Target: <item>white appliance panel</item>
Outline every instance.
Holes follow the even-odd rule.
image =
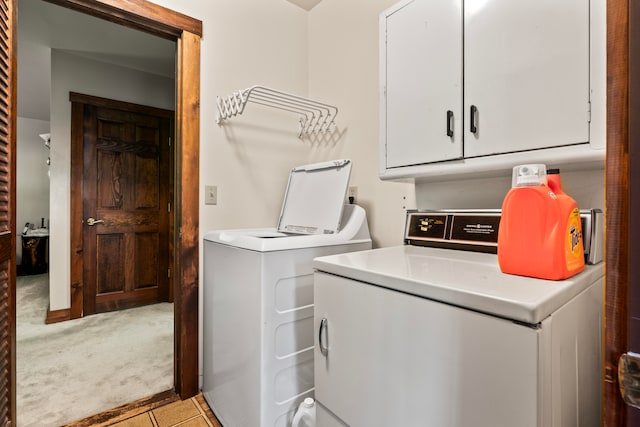
[[[261,291],[250,284],[261,282],[260,260],[253,252],[224,246],[204,241],[204,265],[205,270],[203,295],[205,310],[203,310],[203,362],[204,368],[203,393],[220,422],[225,425],[252,426],[259,425],[261,382],[261,365],[262,357],[260,329],[255,326],[261,324]],[[222,281],[226,286],[215,286]]]
[[[556,426],[597,427],[601,426],[601,386],[602,304],[603,280],[599,280],[569,303],[552,314],[551,319],[551,331],[547,350],[551,357],[551,368],[547,371],[552,390],[546,397],[544,408],[551,408],[545,419],[552,419],[543,425]]]
[[[329,427],[350,427],[343,422],[319,402],[316,399],[316,426]]]
[[[316,344],[315,357],[316,398],[349,426],[379,426],[496,426],[517,425],[521,427],[540,426],[537,399],[541,330],[379,287],[323,273],[315,273],[315,327],[318,332],[321,318],[328,319],[327,335],[328,355],[324,357]]]

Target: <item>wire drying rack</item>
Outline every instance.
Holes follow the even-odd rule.
[[[338,112],[337,107],[259,85],[255,85],[222,98],[217,96],[217,117],[216,122],[219,126],[227,119],[243,113],[247,103],[249,102],[299,114],[299,136],[330,132],[335,129],[335,118]]]

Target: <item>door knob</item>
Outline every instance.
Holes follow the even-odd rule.
[[[97,220],[91,217],[86,220],[87,225],[92,226],[99,223],[104,223],[104,221],[102,220]]]
[[[628,352],[621,355],[618,365],[619,385],[620,391],[624,400],[628,405],[636,408],[640,408],[640,354]]]

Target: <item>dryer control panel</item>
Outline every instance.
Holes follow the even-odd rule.
[[[497,253],[498,230],[500,221],[500,209],[490,211],[408,211],[405,229],[405,243],[412,245],[438,247],[482,252]]]
[[[406,245],[424,246],[491,253],[497,253],[497,243],[501,212],[500,208],[486,210],[407,210],[404,240]],[[585,264],[597,264],[603,260],[604,238],[604,221],[603,212],[598,209],[581,209],[581,217],[585,259]]]

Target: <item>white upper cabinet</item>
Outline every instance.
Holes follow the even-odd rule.
[[[408,2],[387,17],[381,30],[386,31],[386,104],[384,109],[386,113],[386,133],[388,140],[394,143],[387,145],[387,166],[392,167],[460,158],[463,154],[462,135],[462,17],[461,0],[445,1],[427,1]]]
[[[471,157],[589,142],[589,0],[470,0],[465,2],[464,17],[464,87],[465,109],[469,117],[465,132],[464,157]],[[477,109],[474,115],[470,115],[471,108]]]
[[[508,169],[517,164],[535,161],[560,166],[568,163],[597,162],[604,158],[603,144],[599,140],[595,145],[591,110],[594,92],[598,103],[605,104],[599,80],[594,88],[594,78],[600,78],[593,63],[603,60],[602,50],[593,49],[604,44],[593,35],[594,13],[602,13],[602,7],[593,7],[588,0],[406,0],[381,13],[380,20],[380,175],[384,179],[459,175]]]

